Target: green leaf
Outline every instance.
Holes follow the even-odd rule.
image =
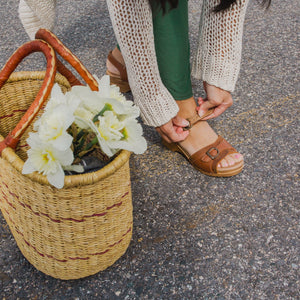
[[[88,143],[85,148],[85,150],[88,150],[92,147],[98,143],[98,139],[95,137],[96,138],[92,138],[94,139]]]
[[[98,121],[98,117],[101,116],[103,116],[104,112],[107,111],[112,111],[113,109],[112,110],[112,105],[107,103],[106,103],[103,108],[99,113],[94,116],[93,121],[94,122]]]

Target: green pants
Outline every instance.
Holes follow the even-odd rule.
[[[159,70],[162,81],[175,100],[183,100],[193,96],[191,80],[190,61],[189,29],[188,18],[188,0],[179,0],[178,7],[169,11],[168,9],[164,15],[161,9],[159,10],[152,8],[153,12],[153,23],[155,46]]]
[[[167,12],[163,14],[162,10],[152,6],[153,20],[153,25],[155,46],[158,66],[161,78],[163,83],[169,91],[175,100],[182,100],[193,97],[190,70],[190,50],[189,39],[188,16],[188,0],[179,0],[178,7],[171,10],[167,7]]]

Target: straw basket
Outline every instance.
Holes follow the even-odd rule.
[[[64,189],[57,189],[49,185],[46,177],[37,173],[24,176],[21,172],[26,156],[26,140],[28,133],[32,130],[28,122],[24,118],[36,100],[36,95],[45,94],[44,84],[49,76],[48,61],[47,72],[14,72],[6,82],[7,74],[0,76],[0,140],[2,151],[0,158],[0,207],[3,215],[21,251],[31,264],[44,273],[56,278],[65,279],[76,279],[94,274],[110,266],[124,254],[129,245],[132,234],[132,207],[129,165],[130,152],[123,151],[111,162],[99,171],[80,175],[66,176]],[[64,76],[57,74],[53,80],[59,84],[63,91],[70,89],[70,85]],[[20,129],[22,123],[28,123]],[[11,149],[17,145],[16,150]]]

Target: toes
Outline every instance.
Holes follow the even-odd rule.
[[[235,153],[234,155],[233,153],[233,156],[236,162],[239,162],[243,160],[243,155],[239,153]]]
[[[228,155],[218,164],[218,167],[224,168],[232,166],[237,163],[243,160],[243,156],[239,153],[236,153]]]
[[[229,167],[234,165],[235,164],[235,160],[234,159],[231,155],[227,155],[221,162],[222,167]]]
[[[221,161],[218,165],[218,167],[225,168],[229,166],[227,159],[227,157],[222,160]]]

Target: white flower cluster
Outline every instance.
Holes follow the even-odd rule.
[[[105,75],[98,82],[100,90],[96,92],[85,86],[74,86],[69,93],[77,99],[80,98],[80,103],[75,112],[75,122],[78,127],[86,129],[90,128],[97,136],[100,147],[105,154],[111,156],[121,149],[123,149],[134,152],[136,154],[141,154],[146,150],[147,146],[146,142],[142,135],[142,128],[136,119],[139,115],[140,111],[138,107],[134,105],[132,101],[127,101],[125,97],[121,94],[118,87],[110,84],[109,80],[109,76]]]
[[[143,153],[147,147],[146,141],[142,135],[142,128],[136,119],[139,115],[140,111],[131,101],[127,101],[125,97],[121,94],[118,87],[109,84],[109,76],[104,75],[101,80],[97,79],[99,86],[99,91],[92,91],[89,87],[83,86],[75,86],[67,93],[63,94],[59,86],[55,84],[52,90],[51,97],[45,108],[45,111],[39,119],[35,122],[34,127],[35,132],[29,134],[27,141],[30,148],[28,151],[28,158],[24,164],[22,173],[27,174],[37,171],[46,176],[50,184],[58,188],[62,188],[64,184],[64,169],[69,169],[74,159],[73,153],[71,149],[73,138],[67,131],[73,122],[81,129],[94,132],[98,140],[101,150],[110,157],[121,149],[125,149],[134,153],[139,154]]]

